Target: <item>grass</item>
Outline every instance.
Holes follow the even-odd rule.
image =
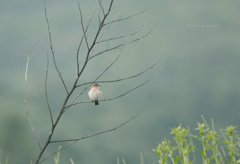
[[[171,130],[172,137],[169,139],[165,139],[160,142],[154,150],[159,160],[159,164],[194,164],[198,163],[207,164],[240,164],[240,135],[236,126],[231,125],[223,129],[215,130],[213,122],[210,127],[204,117],[202,122],[198,122],[195,129],[193,130],[183,127],[181,124]],[[123,158],[117,158],[116,164],[127,164],[126,160]],[[54,164],[60,164],[60,151],[54,159]],[[140,153],[140,157],[139,164],[145,164],[142,153]],[[71,158],[69,163],[74,164],[74,162]]]
[[[210,127],[203,117],[203,122],[198,122],[195,129],[185,128],[181,124],[171,130],[171,139],[163,139],[157,146],[154,151],[157,156],[159,160],[159,164],[194,164],[198,163],[207,164],[240,164],[240,135],[237,127],[231,125],[225,128],[221,129],[215,130],[213,122]],[[0,164],[9,164],[9,157],[3,158],[3,143],[0,149]],[[55,164],[60,164],[60,150],[53,159]],[[127,162],[123,159],[117,158],[116,164],[127,164]],[[142,153],[140,153],[140,157],[139,164],[145,164]],[[75,164],[71,158],[69,162],[71,164]]]
[[[210,127],[203,117],[203,122],[197,123],[197,126],[195,130],[191,130],[180,125],[177,127],[171,130],[172,139],[165,139],[159,143],[159,144],[154,150],[159,160],[159,164],[193,164],[197,163],[208,164],[240,164],[240,136],[237,130],[237,127],[233,126],[229,126],[223,129],[215,130],[213,125]]]

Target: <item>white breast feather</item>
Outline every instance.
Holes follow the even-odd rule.
[[[89,96],[91,100],[97,100],[102,94],[103,93],[99,90],[97,90],[91,89],[88,93]]]

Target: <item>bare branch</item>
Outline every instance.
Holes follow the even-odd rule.
[[[99,4],[103,15],[105,15],[105,13],[101,0],[98,0],[98,2]]]
[[[139,114],[143,112],[144,109],[142,109],[142,110],[127,120],[116,126],[110,129],[105,130],[94,133],[89,135],[83,136],[79,138],[74,139],[58,140],[54,140],[50,142],[52,143],[67,142],[78,141],[89,138],[103,134],[114,131],[123,126],[132,120],[136,118]]]
[[[128,94],[141,87],[148,83],[150,80],[148,80],[144,82],[139,85],[138,85],[135,87],[131,89],[130,89],[127,91],[117,96],[112,98],[102,99],[98,100],[103,102],[106,101],[110,101],[118,99],[127,95]],[[70,107],[75,106],[80,104],[91,103],[93,102],[91,101],[80,101],[82,102],[73,103],[65,107],[66,109],[70,109]]]
[[[110,25],[106,26],[104,26],[104,30],[99,37],[99,40],[101,40],[101,37],[102,39],[104,35],[108,34],[109,31],[112,26]]]
[[[49,20],[47,14],[46,1],[44,1],[44,12],[47,25],[48,30],[49,42],[52,56],[54,64],[54,66],[58,74],[58,75],[60,78],[66,92],[68,94],[67,86],[66,85],[64,80],[58,67],[56,62],[55,55],[52,42],[52,37],[50,27]]]
[[[149,8],[147,8],[143,10],[133,14],[126,17],[121,18],[114,20],[108,22],[104,24],[104,26],[118,22],[125,21],[129,19],[137,16],[142,14],[146,12]]]
[[[94,80],[96,81],[103,76],[104,73],[116,63],[119,58],[122,54],[123,50],[122,50],[113,61],[112,61],[108,67],[106,67],[102,73],[98,75],[96,79]]]
[[[107,16],[110,12],[111,11],[114,0],[111,0],[108,10],[107,14],[106,14]]]
[[[47,87],[48,77],[49,63],[49,57],[47,52],[47,63],[45,77],[45,96],[47,104],[50,117],[51,121],[51,125],[52,127],[54,123],[53,122],[53,118],[51,109],[48,96]]]
[[[98,37],[102,29],[104,23],[107,17],[111,10],[113,4],[113,0],[111,0],[108,10],[108,11],[104,16],[98,28],[97,32],[91,45],[88,49],[87,55],[86,55],[84,63],[79,73],[78,74],[77,80],[76,78],[73,88],[73,92],[75,89],[76,87],[77,89],[76,83],[77,85],[78,80],[85,69],[87,64],[89,60],[89,56],[91,52],[96,44]],[[82,17],[80,5],[78,2],[79,11],[81,16]],[[76,100],[76,99],[85,91],[82,91],[77,98],[74,99],[75,102]],[[63,111],[64,112],[65,112],[67,108],[65,107]],[[86,35],[85,36],[86,38]]]
[[[111,10],[113,4],[113,0],[111,0],[108,10],[108,11],[104,16],[100,24],[99,25],[97,32],[91,45],[88,49],[87,55],[86,56],[85,61],[83,65],[81,70],[80,71],[78,75],[80,77],[83,72],[84,71],[89,60],[89,57],[92,50],[96,44],[98,38],[101,31],[102,31],[103,25],[109,14]],[[80,8],[80,6],[78,2],[79,10]],[[80,9],[80,14],[81,14],[81,10]],[[86,35],[85,36],[86,38]]]
[[[51,141],[51,143],[66,142],[71,142],[71,143],[52,153],[48,156],[41,160],[40,163],[44,162],[46,160],[59,152],[60,152],[68,148],[75,143],[85,139],[93,137],[104,134],[114,131],[115,131],[125,125],[139,116],[145,109],[143,109],[141,110],[133,116],[129,118],[129,119],[114,127],[113,128],[98,132],[88,135],[84,136],[80,138],[67,140],[56,140]]]
[[[140,32],[138,30],[137,32],[129,33],[131,34],[123,35],[119,36],[106,39],[102,40],[101,40],[95,43],[97,44],[110,41],[121,39],[131,36],[135,35],[136,34]]]
[[[115,50],[124,46],[126,45],[123,43],[118,45],[117,45],[111,48],[107,48],[104,50],[100,52],[99,52],[96,54],[90,57],[89,56],[89,60],[90,60],[98,56],[107,52]]]
[[[86,44],[89,51],[89,44],[87,39],[85,30],[84,26],[82,13],[81,8],[79,2],[78,3],[78,7],[80,15],[80,19],[82,20],[80,20],[83,33],[83,34],[85,41]]]
[[[83,83],[78,85],[77,87],[79,87],[90,84],[97,83],[111,83],[118,82],[122,81],[127,80],[138,77],[148,71],[155,67],[159,62],[161,60],[157,60],[157,62],[156,62],[149,67],[138,73],[131,76],[125,77],[126,78],[121,78],[113,80],[96,81],[94,81]]]
[[[111,62],[109,66],[105,68],[103,72],[97,76],[97,78],[93,81],[96,81],[103,76],[104,73],[114,65],[122,54],[122,50],[119,55]],[[89,85],[85,87],[74,99],[70,104],[71,104],[75,103],[78,98],[91,86]],[[65,110],[66,111],[68,108],[65,109]]]
[[[41,152],[42,148],[40,142],[38,142],[38,145]]]
[[[106,52],[114,50],[139,40],[146,35],[141,36],[138,38],[128,41],[130,42],[120,44],[110,48],[106,47],[104,51],[96,53],[94,56],[93,52],[97,44],[100,43],[116,40],[133,35],[135,34],[114,37],[107,39],[101,41],[99,37],[101,36],[105,26],[110,27],[113,23],[129,19],[144,12],[143,11],[129,16],[125,18],[122,18],[115,20],[106,23],[107,18],[110,13],[111,12],[114,0],[110,0],[108,8],[107,7],[105,11],[101,0],[98,0],[98,2],[103,14],[103,17],[101,17],[101,13],[98,14],[99,18],[99,25],[96,30],[96,32],[93,36],[93,41],[92,39],[90,43],[87,35],[87,31],[91,21],[91,18],[86,28],[83,20],[83,16],[81,8],[78,1],[78,7],[80,15],[81,21],[80,20],[82,31],[83,31],[83,35],[79,43],[76,56],[77,60],[77,72],[78,72],[77,76],[74,80],[71,88],[69,88],[69,92],[57,64],[53,47],[51,31],[49,21],[47,16],[46,1],[44,4],[44,9],[45,17],[47,25],[49,39],[49,43],[54,65],[55,69],[63,84],[65,90],[67,94],[63,101],[55,120],[53,118],[52,112],[49,101],[48,97],[47,88],[49,60],[47,63],[45,85],[45,94],[52,125],[49,135],[46,136],[45,142],[41,148],[39,153],[36,159],[35,164],[39,164],[56,153],[65,149],[70,146],[70,144],[42,159],[44,155],[50,144],[54,143],[65,142],[70,142],[72,144],[78,141],[96,136],[110,132],[116,130],[135,118],[138,114],[125,121],[118,125],[110,129],[105,130],[101,131],[75,139],[59,140],[53,140],[53,136],[57,126],[65,111],[72,106],[77,105],[83,103],[89,103],[92,101],[80,102],[76,102],[78,98],[88,87],[85,87],[79,95],[68,105],[72,98],[73,94],[77,89],[79,80],[81,76],[85,70],[90,60]],[[146,84],[150,81],[148,80],[138,85],[115,97],[103,99],[98,101],[109,101],[117,99],[123,97]],[[86,56],[84,57],[82,66],[80,69],[79,56],[81,47],[85,40],[87,48]],[[119,79],[107,81],[99,81],[102,82],[114,82],[121,81],[133,78],[139,76],[148,70],[145,70],[137,74],[127,77]],[[96,82],[119,58],[120,54],[96,79]]]
[[[115,46],[111,48],[106,48],[106,49],[95,54],[89,57],[89,61],[94,58],[98,56],[107,52],[115,50],[128,45],[132,43],[136,42],[146,37],[151,34],[152,30],[143,35],[135,39],[131,40],[130,41],[126,43],[122,43]]]
[[[83,40],[86,36],[86,34],[90,25],[90,24],[94,17],[92,17],[89,21],[85,30],[83,33],[83,36],[81,38],[77,51],[77,56],[76,54],[77,60],[77,73],[78,75],[80,70],[79,65],[79,55],[81,47]]]
[[[115,100],[124,96],[125,96],[130,93],[139,88],[143,86],[149,82],[151,81],[149,80],[148,80],[144,82],[139,85],[138,85],[135,87],[117,96],[112,98],[102,99],[104,100],[98,100],[101,101],[110,101]]]
[[[98,14],[98,26],[100,26],[101,22],[101,16],[102,15]]]

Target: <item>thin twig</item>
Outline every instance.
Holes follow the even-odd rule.
[[[38,142],[38,145],[41,152],[42,148],[42,147],[40,142]]]
[[[98,56],[107,52],[115,50],[122,47],[126,45],[127,44],[122,43],[122,44],[117,45],[111,48],[106,48],[106,49],[102,51],[97,53],[98,54],[92,55],[90,58],[89,56],[89,61],[97,56]]]
[[[78,3],[78,7],[80,15],[80,20],[83,33],[83,34],[85,41],[86,44],[89,51],[89,45],[86,35],[83,21],[83,17],[81,9],[79,2]]]
[[[96,80],[94,81],[83,83],[78,85],[77,87],[80,87],[88,84],[99,83],[110,83],[123,81],[138,77],[148,71],[155,67],[159,62],[161,60],[157,60],[156,62],[149,67],[145,69],[142,71],[130,76],[126,77],[113,80],[109,80],[97,81]]]
[[[126,35],[123,35],[119,36],[106,39],[101,40],[95,43],[97,44],[110,41],[122,39],[127,37],[132,36],[140,32],[138,31],[134,32],[133,32]]]
[[[111,10],[113,4],[113,0],[111,0],[108,10],[108,11],[104,16],[99,26],[96,34],[92,43],[90,47],[88,47],[88,51],[86,56],[85,59],[84,63],[81,70],[80,71],[78,76],[80,77],[83,72],[84,71],[89,60],[89,57],[92,50],[96,44],[97,40],[102,29],[104,23]],[[81,9],[79,3],[78,3],[80,15],[82,16],[81,13]],[[86,35],[85,36],[86,38]]]
[[[102,37],[109,33],[111,26],[112,28],[111,24],[107,26],[104,26],[104,30],[99,37],[99,39],[100,41]]]
[[[138,85],[135,87],[117,96],[112,98],[110,98],[99,100],[100,101],[110,101],[115,100],[122,97],[127,95],[137,89],[145,85],[149,82],[150,82],[150,80],[146,80],[146,81],[142,83],[139,85]]]
[[[142,110],[127,120],[116,126],[110,129],[105,130],[94,133],[89,135],[83,136],[79,138],[73,139],[58,140],[54,140],[50,142],[52,143],[67,142],[74,141],[78,141],[92,137],[107,133],[118,129],[119,128],[123,126],[129,122],[134,119],[144,111],[144,109],[142,109]]]
[[[106,48],[106,49],[95,54],[89,57],[89,61],[98,56],[102,54],[106,54],[104,53],[115,50],[125,46],[131,45],[130,44],[138,41],[146,37],[151,34],[152,30],[148,32],[139,37],[129,41],[130,42],[124,43],[122,43],[110,48]]]
[[[97,76],[98,77],[94,80],[96,81],[103,76],[103,74],[115,64],[118,60],[122,54],[123,52],[123,51],[122,49],[115,59],[111,62],[109,66],[105,68],[103,72]]]
[[[51,125],[52,127],[54,123],[53,122],[53,117],[49,101],[47,89],[48,78],[49,64],[49,57],[47,52],[47,63],[45,77],[45,96],[47,104],[50,117],[51,121]]]
[[[90,19],[89,20],[89,21],[84,32],[83,33],[82,37],[81,38],[78,46],[76,58],[77,58],[77,73],[78,75],[80,70],[79,63],[79,55],[83,40],[85,37],[87,32],[92,20],[93,20],[94,16]]]
[[[149,8],[147,8],[143,10],[128,16],[124,17],[125,18],[121,18],[114,20],[110,21],[104,24],[104,26],[118,22],[125,21],[129,19],[137,16],[146,12]]]
[[[105,13],[101,0],[98,0],[98,2],[99,4],[103,15],[105,15]]]
[[[66,149],[75,143],[85,139],[93,137],[104,134],[114,131],[120,128],[128,123],[133,120],[141,114],[145,109],[142,109],[133,116],[129,118],[129,119],[114,127],[113,128],[98,132],[88,135],[84,136],[80,138],[67,140],[55,140],[51,141],[51,143],[66,142],[71,142],[71,143],[52,153],[48,156],[41,160],[40,163],[44,162],[47,159],[51,157],[59,152],[60,152]]]
[[[48,30],[49,42],[52,56],[54,64],[54,66],[60,78],[66,92],[68,95],[68,90],[64,80],[58,67],[56,62],[55,55],[52,42],[52,37],[50,27],[49,20],[47,15],[46,2],[45,0],[44,3],[44,12],[47,25]]]

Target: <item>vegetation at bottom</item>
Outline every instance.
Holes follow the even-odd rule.
[[[165,139],[159,143],[159,144],[154,150],[159,160],[159,164],[194,164],[198,163],[207,164],[236,164],[240,163],[240,136],[236,126],[229,126],[223,129],[215,130],[213,123],[210,127],[203,117],[203,122],[197,123],[196,129],[192,130],[190,128],[186,128],[181,125],[177,127],[171,130],[172,139]]]
[[[238,131],[236,126],[231,125],[225,128],[221,129],[215,130],[213,122],[210,127],[203,117],[203,122],[198,122],[196,128],[192,130],[188,128],[183,127],[181,124],[171,130],[171,138],[162,140],[153,151],[155,152],[158,159],[159,159],[158,163],[161,164],[202,164],[240,164],[240,135]],[[117,158],[116,164],[127,164],[126,160],[123,158]],[[145,164],[144,159],[142,154],[140,152],[140,157],[139,164]],[[59,164],[59,153],[55,159],[55,164]],[[73,160],[70,159],[71,164],[74,164]]]
[[[181,124],[175,128],[171,129],[171,137],[168,139],[164,139],[152,150],[156,155],[158,159],[158,164],[222,164],[240,164],[240,135],[237,127],[231,125],[225,128],[221,129],[215,130],[213,122],[210,127],[203,117],[203,122],[198,122],[195,129],[185,128]],[[61,150],[53,158],[53,164],[61,164]],[[0,164],[9,164],[9,158],[2,158],[3,146],[0,150]],[[116,164],[127,164],[127,161],[123,158],[116,158]],[[143,157],[143,153],[140,153],[140,157],[139,164],[146,164]],[[69,164],[75,164],[74,159],[69,159]]]

